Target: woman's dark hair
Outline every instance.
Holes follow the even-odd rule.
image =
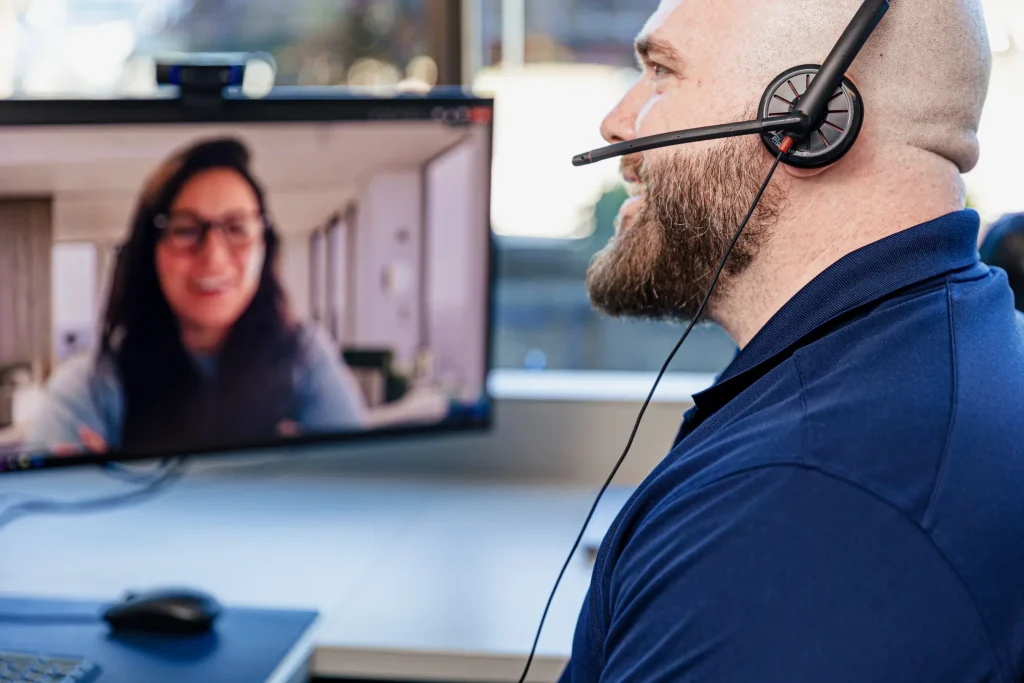
[[[250,153],[244,144],[234,139],[204,140],[176,153],[154,172],[138,200],[129,236],[118,255],[103,324],[101,354],[113,360],[123,387],[125,408],[121,448],[127,452],[178,452],[260,441],[275,436],[280,421],[292,418],[294,395],[291,378],[298,351],[297,333],[277,271],[280,241],[269,215],[263,190],[250,171]],[[180,324],[161,289],[154,261],[160,236],[156,218],[168,212],[184,186],[196,175],[212,169],[229,169],[238,173],[253,188],[265,221],[265,258],[258,288],[251,302],[233,326],[216,360],[217,368],[211,376],[202,372],[182,342]]]

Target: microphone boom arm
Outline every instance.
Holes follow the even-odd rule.
[[[770,132],[799,133],[806,124],[806,116],[797,113],[787,115],[775,116],[765,119],[676,131],[629,140],[576,155],[572,160],[573,166],[582,166],[615,157],[683,143],[705,141],[745,135],[755,135]]]

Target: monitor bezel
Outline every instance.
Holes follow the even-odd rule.
[[[439,108],[450,109],[486,107],[489,111],[488,155],[494,156],[494,99],[477,95],[460,88],[443,89],[424,94],[375,95],[336,88],[280,87],[261,97],[250,98],[231,88],[216,98],[189,99],[180,96],[107,99],[18,98],[0,99],[0,127],[93,126],[192,124],[323,123],[396,120],[425,121]],[[238,443],[185,452],[171,448],[141,453],[119,450],[97,453],[86,452],[69,455],[33,451],[0,456],[0,475],[47,469],[186,458],[280,452],[281,458],[322,451],[323,446],[341,448],[354,445],[396,445],[406,440],[488,432],[494,427],[494,397],[490,392],[488,379],[493,368],[494,351],[496,278],[496,240],[491,222],[487,220],[488,242],[486,270],[484,382],[482,414],[425,425],[392,426],[368,431],[324,433]],[[492,168],[485,169],[488,189],[492,181]],[[488,217],[492,200],[492,192],[487,193]]]

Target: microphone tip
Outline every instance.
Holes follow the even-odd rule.
[[[573,166],[583,166],[591,163],[591,153],[582,153],[574,156],[572,160]]]

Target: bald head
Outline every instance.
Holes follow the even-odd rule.
[[[991,56],[979,0],[892,0],[891,8],[849,71],[864,99],[866,108],[865,134],[870,133],[881,148],[903,145],[930,152],[954,163],[962,173],[975,166],[979,155],[977,131],[988,85]],[[733,120],[740,111],[749,113],[769,83],[787,68],[803,64],[822,62],[860,6],[862,0],[664,0],[637,39],[638,55],[649,65],[663,65],[675,71],[697,91],[714,94],[705,115],[692,114],[693,126]]]

